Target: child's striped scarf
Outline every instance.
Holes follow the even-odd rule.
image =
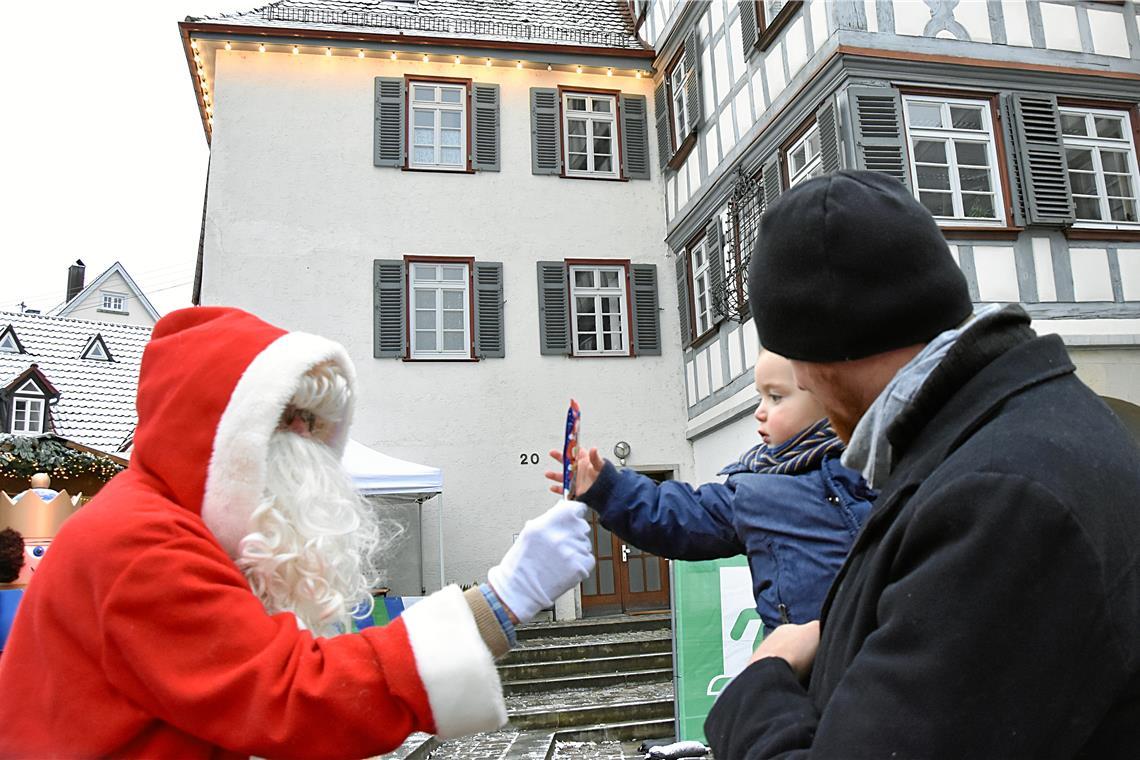
[[[738,462],[728,465],[719,474],[730,475],[748,472],[768,474],[794,475],[816,469],[826,456],[840,454],[845,446],[837,437],[826,417],[798,433],[794,437],[775,447],[771,447],[762,442],[746,452]]]

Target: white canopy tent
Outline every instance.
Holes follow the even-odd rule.
[[[342,464],[351,477],[358,491],[365,496],[377,496],[399,502],[415,502],[422,506],[417,510],[419,519],[421,590],[425,590],[423,582],[423,555],[422,502],[436,496],[439,510],[439,555],[440,585],[444,586],[443,511],[443,477],[441,469],[391,457],[350,439],[347,444],[342,459]]]

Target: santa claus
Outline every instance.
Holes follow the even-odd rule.
[[[528,619],[587,576],[593,562],[583,504],[563,501],[527,524],[501,563],[487,573],[489,582],[465,592],[451,586],[422,600],[390,625],[350,633],[350,611],[370,599],[374,557],[382,558],[395,533],[354,491],[339,463],[353,409],[354,372],[341,346],[313,335],[286,332],[236,309],[204,307],[178,311],[158,322],[143,358],[138,389],[138,423],[131,465],[63,526],[25,594],[0,665],[0,756],[232,757],[360,757],[387,752],[416,730],[448,737],[500,727],[507,719],[494,659],[513,644],[515,623]]]

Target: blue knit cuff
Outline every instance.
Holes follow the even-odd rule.
[[[479,588],[495,615],[507,639],[509,645],[513,648],[517,642],[515,628],[510,619],[498,596],[488,583],[480,583]]]

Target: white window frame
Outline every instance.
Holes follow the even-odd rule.
[[[911,95],[903,95],[904,122],[906,127],[908,162],[911,173],[914,196],[921,202],[918,174],[918,163],[915,156],[914,141],[919,140],[942,141],[944,145],[950,184],[950,193],[954,211],[954,216],[934,216],[940,226],[984,226],[1003,227],[1007,224],[1001,172],[999,168],[990,100],[985,99]],[[994,213],[994,217],[966,217],[963,207],[964,203],[956,152],[953,148],[954,141],[985,143]],[[954,104],[981,108],[982,131],[949,128],[915,127],[911,125],[910,108],[911,103],[942,105],[943,123],[950,123],[950,107]]]
[[[409,168],[437,171],[466,171],[468,167],[468,86],[464,83],[439,82],[410,79],[407,84],[409,89],[406,147]],[[416,157],[416,111],[433,113],[432,137],[433,161],[419,161]],[[453,148],[457,146],[443,146],[442,137],[444,129],[453,131],[455,127],[443,127],[443,113],[458,113],[460,118],[458,130],[460,135],[459,150],[459,163],[443,163],[442,156],[443,147]],[[435,92],[433,101],[420,101],[416,100],[417,88],[433,88]],[[443,102],[443,91],[458,91],[460,95],[459,102]],[[424,126],[418,129],[428,129]]]
[[[691,106],[689,102],[686,81],[689,72],[686,71],[685,60],[683,54],[669,74],[670,92],[669,106],[675,141],[674,150],[678,149],[689,133],[689,115]]]
[[[619,167],[620,161],[617,110],[618,105],[616,96],[611,94],[591,93],[568,90],[562,92],[562,124],[564,168],[566,176],[616,179],[620,178]],[[572,119],[586,122],[586,140],[587,170],[572,169],[570,165],[570,131],[569,126]],[[611,171],[595,171],[594,133],[595,125],[608,122],[610,129],[611,153]],[[587,111],[571,110],[569,103],[571,98],[585,98]],[[595,112],[591,109],[594,101],[609,101],[610,109],[609,113]]]
[[[126,306],[128,296],[125,294],[103,291],[101,293],[102,303],[101,310],[119,313],[128,313]]]
[[[1134,229],[1140,226],[1140,171],[1138,167],[1136,146],[1134,142],[1131,115],[1128,111],[1106,108],[1083,108],[1064,106],[1059,108],[1061,115],[1084,115],[1087,133],[1092,131],[1095,116],[1108,116],[1123,119],[1123,138],[1082,137],[1062,134],[1063,148],[1084,148],[1091,149],[1094,176],[1097,187],[1097,196],[1102,216],[1101,220],[1084,219],[1077,216],[1075,226],[1103,229]],[[1101,152],[1101,148],[1118,151],[1127,149],[1134,211],[1138,213],[1138,220],[1134,222],[1111,220]]]
[[[445,261],[441,260],[429,261],[408,261],[408,294],[409,356],[413,359],[472,359],[471,265],[465,260]],[[444,292],[460,292],[462,305],[462,325],[463,333],[461,349],[444,349],[444,312],[456,310],[443,307]],[[434,313],[434,328],[418,329],[417,311]],[[436,348],[420,348],[420,332],[434,331]],[[426,307],[419,306],[418,292],[434,292],[434,306]],[[445,279],[443,268],[460,269],[463,275],[458,279]],[[419,267],[436,267],[436,277],[420,277]],[[447,332],[457,332],[456,328],[447,328]]]
[[[0,352],[17,354],[21,353],[20,346],[14,333],[10,330],[4,330],[0,335]]]
[[[570,302],[571,306],[572,344],[574,356],[631,356],[631,338],[629,326],[629,301],[627,295],[627,267],[623,264],[571,264],[568,268]],[[620,310],[619,320],[622,348],[605,349],[602,326],[598,321],[602,315],[602,298],[618,297]],[[593,298],[594,304],[595,330],[590,333],[596,336],[598,349],[579,349],[579,335],[582,334],[578,326],[578,298]],[[576,286],[576,272],[593,271],[595,287]],[[599,287],[600,273],[604,271],[617,273],[618,287]]]
[[[710,277],[709,261],[705,240],[702,239],[688,249],[689,260],[690,286],[693,299],[694,331],[694,339],[702,336],[714,326]],[[698,253],[701,261],[700,267],[695,263]],[[703,294],[705,303],[703,310],[701,306],[701,298]]]
[[[43,433],[45,417],[46,398],[42,396],[16,395],[12,399],[11,414],[11,434],[16,435],[38,435]],[[18,409],[21,405],[25,406],[22,415],[25,422],[21,425],[17,424]],[[32,424],[34,408],[35,425]]]
[[[823,174],[819,124],[815,122],[807,131],[790,146],[785,155],[789,178],[788,188],[793,187],[805,180]],[[804,160],[802,166],[797,166],[796,152],[804,150]],[[813,147],[815,152],[811,153]]]

